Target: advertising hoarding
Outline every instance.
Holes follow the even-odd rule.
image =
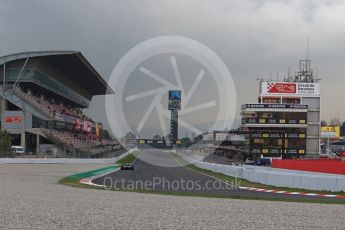
[[[171,110],[181,110],[181,90],[169,90],[169,96],[168,109]]]
[[[4,121],[4,122],[9,123],[21,123],[22,119],[22,117],[17,115],[15,116],[5,116]]]
[[[339,138],[340,136],[340,127],[338,126],[322,126],[321,129],[321,138]]]
[[[267,95],[320,95],[320,88],[318,83],[298,82],[261,82],[261,91],[260,95],[264,96]]]
[[[24,119],[22,111],[4,111],[2,122],[2,126],[6,129],[18,129],[23,128]]]
[[[245,109],[249,109],[253,108],[258,109],[268,109],[266,108],[273,109],[308,109],[308,105],[294,104],[245,104],[240,108]]]

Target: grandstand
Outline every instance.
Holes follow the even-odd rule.
[[[0,57],[0,99],[1,129],[6,130],[10,133],[12,140],[12,145],[19,145],[24,147],[26,155],[40,155],[56,157],[74,157],[91,158],[112,157],[120,154],[125,150],[118,142],[110,137],[100,122],[96,122],[84,114],[82,110],[88,108],[93,96],[97,95],[114,94],[112,90],[98,73],[81,53],[76,51],[46,51],[42,52],[28,52],[9,55]]]

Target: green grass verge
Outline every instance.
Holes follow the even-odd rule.
[[[60,184],[84,188],[94,188],[96,187],[94,186],[87,185],[79,183],[81,179],[90,177],[107,171],[108,170],[112,170],[119,166],[109,166],[102,168],[85,172],[72,175],[62,178],[59,182]],[[124,164],[131,164],[136,160],[140,153],[139,151],[133,151],[133,152],[129,154],[125,157],[117,161],[116,164],[119,164],[120,166]],[[97,187],[95,188],[100,188],[101,187]]]
[[[211,198],[234,199],[247,200],[270,201],[290,202],[303,203],[307,203],[328,204],[341,205],[345,205],[345,201],[339,200],[323,200],[315,198],[314,199],[302,198],[304,197],[298,198],[287,198],[267,197],[257,196],[259,197],[251,196],[236,195],[216,194],[198,194],[191,192],[166,191],[146,190],[138,190],[112,189],[108,189],[109,191],[120,192],[131,192],[147,194],[169,195],[176,196],[201,197],[199,198]],[[96,187],[91,187],[94,188]],[[100,188],[103,189],[105,188]]]
[[[140,153],[139,151],[135,151],[129,154],[125,157],[117,161],[116,160],[116,164],[123,165],[128,164],[132,164],[138,157]]]

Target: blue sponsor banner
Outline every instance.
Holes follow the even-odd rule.
[[[181,90],[169,90],[169,96],[168,109],[171,110],[181,110]]]

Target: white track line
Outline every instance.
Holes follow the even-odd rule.
[[[105,176],[109,174],[113,173],[120,170],[120,167],[117,168],[113,170],[108,171],[104,173],[98,174],[94,176],[88,178],[84,178],[79,181],[79,183],[89,185],[100,187],[105,187],[105,185],[101,185],[93,183],[92,181],[100,177]]]

